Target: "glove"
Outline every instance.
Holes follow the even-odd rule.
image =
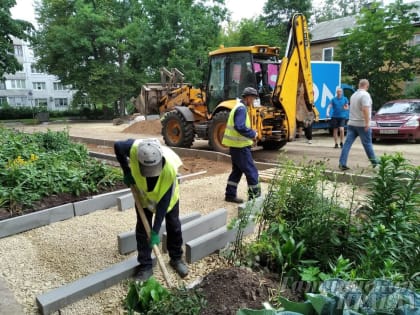
[[[130,174],[132,173],[129,173],[124,175],[123,181],[129,188],[130,186],[135,184],[135,181],[132,175]]]
[[[157,234],[154,230],[151,230],[149,246],[151,248],[153,248],[154,245],[158,245],[160,244],[160,240],[158,232]]]

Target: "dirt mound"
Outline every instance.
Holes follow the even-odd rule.
[[[208,303],[206,308],[201,311],[200,315],[214,315],[221,314],[225,315],[236,314],[237,309],[244,308],[263,309],[262,302],[268,302],[273,291],[278,288],[278,283],[273,279],[266,277],[262,274],[256,273],[248,269],[233,267],[235,268],[222,269],[209,273],[197,287],[198,291],[205,296]]]
[[[161,127],[162,129],[161,123],[159,119],[154,119],[152,120],[146,120],[134,122],[128,126],[128,127],[123,130],[123,133],[136,133],[141,134],[160,135],[161,133]]]

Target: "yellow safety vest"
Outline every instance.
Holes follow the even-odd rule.
[[[241,148],[253,145],[253,140],[242,135],[234,128],[234,117],[236,109],[240,106],[246,107],[243,103],[238,103],[231,111],[229,115],[224,135],[222,140],[222,144],[228,147],[232,147]],[[251,125],[250,120],[248,114],[246,114],[246,120],[245,124],[249,129]]]
[[[179,199],[179,186],[177,178],[177,169],[179,165],[180,158],[172,151],[171,156],[168,156],[168,150],[163,150],[163,156],[165,159],[165,164],[159,176],[156,184],[153,190],[148,192],[147,181],[145,177],[141,175],[139,163],[137,157],[138,147],[142,140],[136,140],[133,144],[130,150],[130,166],[131,172],[139,191],[141,206],[149,210],[154,213],[156,212],[156,206],[171,186],[172,184],[172,196],[168,207],[167,212],[171,211],[176,203]],[[173,161],[174,155],[179,158],[177,160],[174,166]]]

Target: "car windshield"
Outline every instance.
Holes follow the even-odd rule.
[[[382,114],[405,114],[420,113],[420,102],[410,102],[405,101],[401,102],[390,102],[385,104],[381,107],[377,113],[377,114],[381,115]]]

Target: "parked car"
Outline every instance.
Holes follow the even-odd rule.
[[[413,141],[420,141],[420,99],[403,99],[399,100],[395,100],[385,103],[376,113],[373,117],[371,123],[373,140],[392,139],[397,139]]]

